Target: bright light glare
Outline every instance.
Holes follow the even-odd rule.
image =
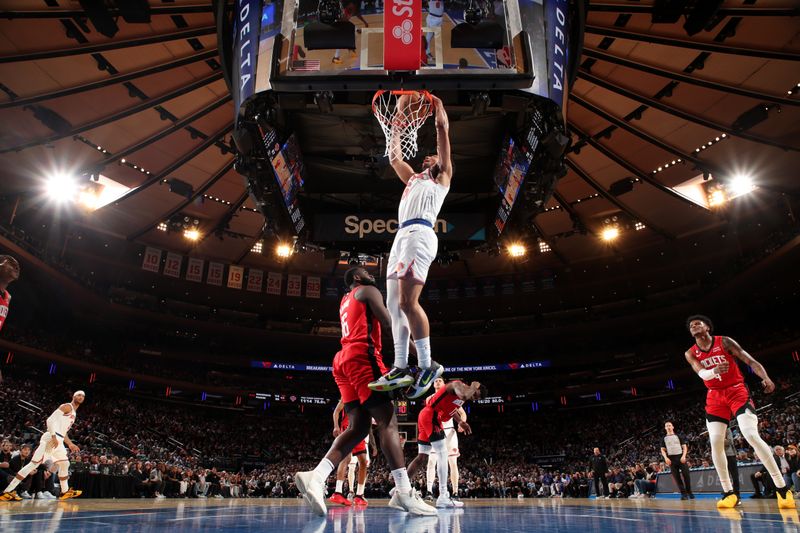
[[[609,226],[603,230],[601,235],[603,240],[609,242],[614,240],[619,237],[619,230],[617,227]]]
[[[525,246],[519,243],[512,243],[508,245],[507,250],[511,257],[521,257],[526,254],[526,250]]]
[[[740,196],[751,192],[755,187],[752,178],[746,174],[735,174],[730,182],[729,187],[734,197]]]
[[[725,203],[727,199],[725,194],[722,189],[714,189],[708,196],[708,205],[711,207],[716,207],[721,205]]]
[[[193,241],[197,241],[198,240],[200,236],[200,232],[198,230],[194,229],[189,229],[184,232],[184,237],[188,239]]]
[[[288,258],[292,253],[292,248],[290,245],[281,243],[277,246],[276,251],[277,256],[281,258]]]
[[[70,175],[58,172],[47,177],[45,185],[45,192],[48,197],[55,202],[62,203],[68,202],[73,200],[78,191],[78,186],[76,178]]]

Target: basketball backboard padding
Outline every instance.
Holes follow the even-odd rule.
[[[456,25],[453,29],[451,35],[451,48],[466,48],[499,49],[503,47],[503,43],[504,31],[501,25],[492,21],[483,21],[475,25],[464,22]]]
[[[343,20],[328,24],[317,22],[309,23],[305,28],[305,45],[308,50],[343,49],[356,49],[356,36],[355,27],[352,22]]]

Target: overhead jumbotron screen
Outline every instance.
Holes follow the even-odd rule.
[[[507,223],[531,163],[530,154],[526,149],[515,142],[513,138],[509,136],[504,143],[495,172],[494,180],[502,197],[495,221],[495,225],[498,235],[502,233]]]

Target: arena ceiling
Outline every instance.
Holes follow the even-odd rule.
[[[196,0],[150,1],[150,23],[131,23],[117,17],[118,32],[111,39],[98,33],[75,0],[5,0],[0,17],[0,192],[33,191],[44,176],[58,169],[101,174],[138,192],[80,217],[79,224],[106,233],[190,255],[267,268],[276,264],[272,253],[251,253],[264,224],[233,165],[232,141],[233,105],[220,68],[212,3]],[[800,165],[800,21],[796,1],[725,1],[712,28],[689,37],[683,27],[684,17],[674,24],[652,24],[653,2],[617,2],[590,2],[583,54],[567,112],[573,145],[568,154],[568,174],[560,180],[547,209],[536,217],[536,227],[552,251],[536,255],[524,268],[544,268],[624,253],[655,243],[663,243],[724,224],[722,217],[675,194],[671,188],[707,171],[720,176],[751,172],[762,190],[796,193],[800,188],[796,173]],[[362,162],[370,147],[347,131],[349,121],[371,119],[367,106],[323,115],[310,107],[295,118],[309,172],[307,193],[353,209],[396,202],[401,186]],[[490,173],[499,143],[486,138],[503,111],[491,108],[484,117],[469,117],[469,108],[455,108],[450,122],[457,174],[449,202],[465,202],[492,193]],[[196,243],[157,229],[158,224],[180,212],[200,221],[201,238]],[[463,253],[462,269],[473,275],[510,271],[516,267],[507,259]],[[611,247],[599,238],[604,220],[617,215],[645,226],[641,231],[629,231]],[[292,268],[304,272],[330,272],[337,261],[315,253],[293,256]],[[171,191],[165,181],[174,177],[191,185],[194,192],[189,199]],[[608,191],[620,179],[634,183],[631,191],[616,196]],[[742,127],[742,115],[750,110],[753,122]]]

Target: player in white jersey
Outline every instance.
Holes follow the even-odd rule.
[[[76,419],[77,409],[85,399],[85,393],[77,390],[73,395],[71,402],[63,404],[50,415],[46,422],[47,431],[43,433],[39,445],[33,454],[31,461],[17,473],[15,477],[0,496],[0,501],[17,501],[21,500],[14,490],[17,486],[21,482],[46,460],[52,460],[57,467],[61,490],[60,501],[81,496],[82,491],[68,488],[69,462],[65,443],[73,453],[79,451],[79,447],[70,440],[67,433]]]
[[[387,265],[387,307],[391,316],[395,356],[393,368],[379,379],[369,384],[371,390],[384,391],[413,386],[408,396],[412,399],[421,397],[444,371],[443,367],[431,359],[430,332],[428,317],[418,301],[430,267],[437,254],[438,240],[433,228],[450,186],[453,169],[450,156],[449,123],[442,101],[432,95],[437,135],[437,154],[424,157],[422,170],[418,173],[402,158],[399,135],[393,135],[390,140],[390,161],[399,178],[406,184],[399,206],[399,227],[394,240]],[[415,379],[408,370],[409,337],[413,337],[420,370]],[[402,120],[402,115],[414,96],[403,95],[398,98],[395,120]]]
[[[426,20],[426,24],[428,28],[440,27],[442,26],[444,11],[444,0],[429,0],[428,5],[428,14]],[[426,54],[429,62],[433,60],[432,51],[432,46],[434,31],[426,32]]]
[[[449,476],[453,491],[451,493],[452,497],[457,497],[459,492],[459,474],[457,464],[457,459],[460,455],[458,443],[458,431],[464,432],[461,428],[455,429],[453,419],[442,423],[442,428],[445,434],[445,441],[448,454],[447,459],[449,467]],[[428,460],[426,474],[426,480],[428,496],[424,500],[429,501],[433,500],[432,494],[436,472],[437,461],[440,459],[436,450],[432,449]],[[433,386],[434,390],[438,392],[445,384],[444,378],[437,378],[434,382]],[[467,414],[461,406],[458,411],[460,417],[463,421],[467,422]],[[438,481],[442,484],[442,479]]]

